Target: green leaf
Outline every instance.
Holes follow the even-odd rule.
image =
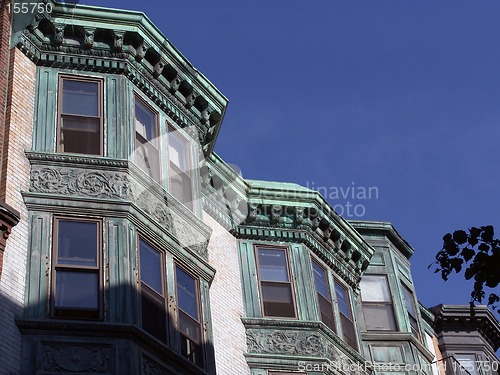
[[[467,262],[475,255],[475,251],[474,250],[467,247],[462,250],[461,254],[465,261]]]
[[[467,242],[468,237],[466,232],[462,230],[458,230],[453,233],[453,241],[454,241],[458,244],[463,244]]]
[[[490,246],[485,243],[481,243],[478,247],[479,250],[487,253],[488,251],[489,253],[490,247]]]
[[[465,271],[464,276],[466,280],[470,280],[476,274],[476,270],[472,267],[468,267]]]
[[[481,239],[486,242],[493,242],[494,230],[493,226],[489,225],[490,226],[485,226],[481,227],[482,231],[483,231],[481,235]]]

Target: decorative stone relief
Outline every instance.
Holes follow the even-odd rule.
[[[211,111],[208,107],[202,112],[200,121],[204,124],[209,124],[210,114],[211,116]]]
[[[111,370],[110,366],[111,348],[92,345],[85,346],[75,345],[47,344],[43,346],[43,370],[53,373],[67,372],[80,373],[110,374]]]
[[[299,355],[308,356],[315,356],[324,357],[326,356],[324,343],[321,337],[318,333],[314,333],[302,331],[286,331],[282,330],[266,331],[261,331],[247,330],[247,344],[249,353],[270,354]]]
[[[54,35],[54,44],[59,45],[60,45],[63,43],[64,37],[64,25],[54,25],[55,34]]]
[[[120,51],[123,49],[124,33],[122,32],[116,32],[115,30],[114,35],[114,43],[113,47],[116,51]]]
[[[139,46],[136,51],[136,57],[135,55],[136,61],[140,62],[145,56],[147,51],[149,48],[149,46],[145,44],[143,44]]]
[[[276,223],[278,223],[279,222],[283,211],[283,207],[278,205],[273,205],[271,208],[271,222]]]
[[[41,19],[40,20],[39,16],[34,16],[36,17],[33,17],[29,25],[28,26],[29,30],[33,32],[38,29],[39,24]]]
[[[256,204],[248,204],[248,213],[247,220],[250,222],[252,222],[256,220],[257,219],[258,211],[258,205]]]
[[[171,373],[167,371],[164,367],[160,365],[155,361],[143,355],[142,360],[142,366],[141,375],[170,375]]]
[[[32,166],[30,191],[37,192],[46,193],[67,194],[93,197],[97,198],[110,197],[126,199],[132,197],[131,184],[127,176],[121,173],[98,171],[93,171],[62,167],[37,166]]]
[[[94,43],[94,39],[95,31],[97,31],[93,28],[85,28],[84,46],[87,48],[92,48]]]
[[[329,225],[323,232],[323,240],[328,241],[334,229],[333,227]]]
[[[295,210],[295,219],[297,223],[299,225],[303,223],[304,219],[304,208],[300,207],[296,207]]]
[[[170,93],[174,94],[179,88],[182,81],[181,77],[177,76],[177,77],[173,79],[170,83]]]
[[[166,64],[165,61],[161,61],[161,60],[154,65],[153,70],[153,76],[154,78],[158,78],[161,75],[164,68]]]
[[[317,332],[297,330],[265,330],[247,329],[247,345],[249,353],[300,356],[317,357],[324,358],[342,369],[350,369],[349,373],[359,375],[365,375],[368,373],[363,370],[362,364],[358,364],[341,351],[336,345],[324,336]]]
[[[176,217],[174,221],[174,225],[173,230],[175,234],[181,245],[190,249],[196,253],[204,259],[208,259],[208,251],[207,253],[208,240],[204,238],[200,234],[193,230],[192,226],[190,225],[180,217]]]
[[[185,106],[187,107],[185,108],[190,108],[194,105],[195,101],[196,101],[197,95],[195,92],[193,92],[187,96]]]

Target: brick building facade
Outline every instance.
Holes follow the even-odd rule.
[[[475,319],[464,315],[464,307],[444,305],[428,309],[419,304],[410,269],[411,247],[388,222],[345,221],[319,193],[295,184],[245,180],[213,151],[228,100],[180,53],[142,13],[76,5],[69,14],[60,4],[48,0],[17,40],[15,48],[9,49],[10,25],[3,1],[0,92],[3,143],[0,194],[3,203],[5,251],[0,248],[1,339],[0,344],[0,374],[224,374],[279,375],[370,374],[494,374],[498,363],[494,353],[500,345],[500,326],[490,311],[481,308]]]

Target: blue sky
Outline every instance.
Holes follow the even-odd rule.
[[[352,205],[363,205],[365,216],[350,218],[390,221],[416,250],[412,260],[412,271],[419,298],[427,307],[442,303],[468,303],[470,286],[457,277],[445,283],[427,268],[440,248],[443,234],[456,229],[492,224],[500,231],[499,165],[500,105],[500,1],[455,1],[359,0],[354,1],[320,0],[308,1],[286,0],[241,2],[225,0],[201,1],[176,1],[80,0],[85,4],[143,11],[176,47],[228,97],[230,102],[215,150],[227,161],[238,165],[246,178],[291,182],[325,188],[378,187],[378,198],[350,200]],[[331,200],[332,205],[345,206],[347,202]]]

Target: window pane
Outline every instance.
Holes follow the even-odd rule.
[[[387,280],[384,276],[365,275],[361,280],[360,285],[361,291],[362,301],[367,302],[390,302],[391,300]]]
[[[141,300],[142,322],[142,328],[160,340],[166,342],[166,320],[167,322],[164,299],[147,290],[147,287],[143,285],[141,291]]]
[[[100,118],[82,118],[63,115],[61,122],[61,146],[63,152],[68,152],[85,154],[98,155],[101,153],[100,147],[101,143]]]
[[[478,375],[477,367],[476,362],[475,355],[473,354],[456,354],[454,355],[456,359],[465,370],[471,375]],[[466,373],[463,370],[462,373]]]
[[[152,144],[148,142],[141,136],[137,134],[136,136],[135,149],[135,161],[138,166],[150,176],[157,181],[161,180],[160,179],[160,157],[159,150]]]
[[[58,235],[57,264],[66,264],[86,266],[97,266],[97,256],[98,236],[97,231],[98,227],[98,223],[92,222],[82,222],[58,220]]]
[[[419,332],[417,320],[411,316],[409,316],[411,329],[412,334],[418,339],[420,340],[420,332]]]
[[[179,324],[181,347],[181,355],[188,359],[192,362],[201,367],[203,367],[203,356],[201,338],[201,329],[199,324],[193,320],[187,315],[179,311]]]
[[[342,314],[340,314],[340,320],[342,328],[342,334],[344,341],[348,343],[351,347],[357,350],[358,348],[356,337],[356,334],[354,325],[352,321]]]
[[[415,304],[414,303],[413,294],[404,284],[403,287],[403,291],[405,302],[406,308],[408,312],[412,317],[416,318]]]
[[[323,297],[329,301],[331,301],[331,299],[328,290],[326,273],[324,269],[315,262],[314,261],[312,262],[313,266],[313,271],[315,282],[317,292],[321,294]]]
[[[170,175],[170,193],[178,200],[192,210],[192,185],[191,178],[175,166],[171,166]]]
[[[261,281],[266,281],[289,282],[286,259],[286,255],[284,250],[270,249],[258,249],[260,277]]]
[[[200,367],[204,367],[203,353],[201,344],[197,344],[182,335],[181,336],[181,355],[186,358],[193,363]]]
[[[288,317],[295,317],[291,285],[287,283],[285,284],[269,282],[262,282],[261,288],[262,290],[262,296],[265,316]]]
[[[158,293],[163,294],[162,271],[161,253],[156,250],[150,246],[143,240],[139,240],[140,252],[140,272],[141,280]]]
[[[194,278],[193,278],[181,269],[176,267],[177,294],[178,304],[179,308],[186,313],[196,320],[198,320],[198,308],[197,293],[196,282]]]
[[[142,136],[146,141],[151,141],[155,146],[157,141],[156,114],[143,104],[140,100],[136,99],[135,102],[135,122],[136,132]]]
[[[63,108],[62,112],[65,114],[71,114],[85,116],[92,116],[96,117],[99,116],[99,100],[98,96],[99,90],[99,85],[97,82],[79,81],[77,80],[63,79],[63,102],[62,106]]]
[[[98,292],[99,288],[98,283],[98,274],[94,272],[77,272],[58,270],[56,272],[56,289],[55,308],[62,308],[85,309],[98,309]]]
[[[335,287],[336,295],[339,311],[348,318],[351,319],[351,312],[349,300],[349,295],[347,290],[341,285],[337,282],[335,282]]]
[[[174,130],[170,130],[168,137],[169,143],[169,156],[170,162],[177,166],[181,171],[189,175],[189,170],[188,145],[186,141]]]
[[[331,302],[325,299],[322,295],[318,293],[317,295],[318,299],[321,318],[321,321],[327,325],[328,327],[334,331],[336,331],[335,322],[333,312],[333,308]]]
[[[192,340],[197,343],[201,343],[200,325],[197,321],[193,319],[188,315],[181,311],[179,313],[179,329],[181,333]]]
[[[404,363],[401,347],[397,346],[372,346],[373,361],[377,363]]]
[[[396,325],[392,308],[392,305],[372,305],[364,304],[363,309],[365,320],[367,330],[389,330],[396,331]]]

